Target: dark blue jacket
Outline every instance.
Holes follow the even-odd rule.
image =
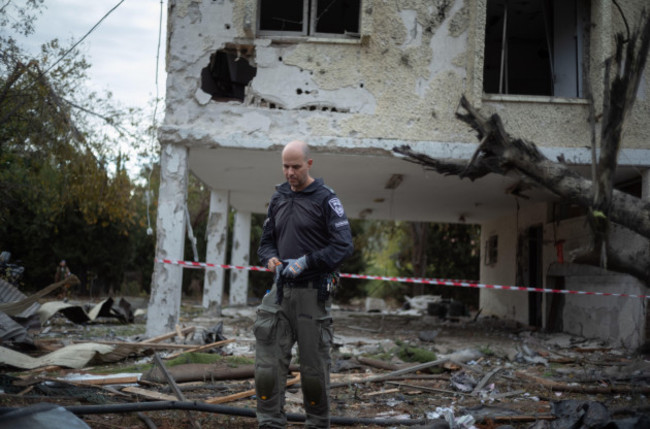
[[[321,178],[316,180],[301,192],[292,191],[288,182],[278,185],[269,205],[258,252],[261,263],[266,266],[270,258],[277,257],[282,260],[299,258],[305,254],[308,268],[299,276],[297,280],[310,280],[336,270],[344,260],[352,254],[353,248],[351,229],[342,205],[333,190],[325,185]]]

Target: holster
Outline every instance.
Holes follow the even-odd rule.
[[[337,287],[340,282],[340,271],[336,271],[327,274],[322,280],[318,290],[318,301],[323,302],[327,300],[331,296],[333,297],[335,293]]]

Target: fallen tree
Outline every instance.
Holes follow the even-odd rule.
[[[545,188],[563,200],[571,201],[588,209],[588,215],[594,239],[590,248],[574,261],[596,265],[612,270],[630,274],[650,285],[650,262],[646,257],[644,262],[621,257],[607,242],[610,220],[650,240],[650,202],[614,189],[613,182],[624,124],[633,106],[650,47],[650,20],[644,11],[641,16],[643,24],[626,39],[620,33],[616,39],[616,50],[614,58],[607,62],[600,140],[601,149],[594,180],[590,180],[575,172],[560,159],[553,161],[544,156],[533,142],[511,136],[505,129],[503,122],[498,114],[484,115],[463,96],[459,104],[465,112],[456,112],[457,118],[466,123],[477,132],[479,146],[468,163],[435,159],[412,150],[409,146],[395,147],[393,151],[402,155],[408,160],[422,165],[444,175],[452,175],[473,180],[492,173],[502,175],[519,176],[527,185]],[[595,124],[591,130],[595,134]]]

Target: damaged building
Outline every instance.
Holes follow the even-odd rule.
[[[336,0],[297,0],[280,5],[269,0],[170,0],[168,10],[166,115],[158,134],[161,146],[161,179],[158,202],[156,261],[147,321],[148,336],[174,330],[180,311],[182,266],[159,261],[182,261],[186,230],[187,175],[195,174],[211,191],[206,261],[218,265],[205,273],[203,303],[206,308],[222,305],[224,277],[230,275],[229,305],[245,305],[248,295],[247,271],[222,269],[219,264],[249,265],[251,214],[264,213],[275,184],[282,181],[280,153],[285,142],[304,138],[313,149],[312,176],[323,177],[342,199],[349,218],[477,224],[481,226],[480,283],[598,293],[591,295],[480,289],[481,316],[496,316],[545,329],[604,339],[628,348],[647,342],[650,330],[647,320],[647,285],[636,277],[574,262],[576,256],[591,240],[585,209],[539,188],[522,189],[521,177],[490,174],[473,181],[442,175],[404,160],[392,148],[405,145],[434,159],[470,162],[479,144],[472,129],[456,117],[462,95],[485,114],[498,113],[510,134],[532,141],[548,159],[559,159],[589,179],[592,164],[589,89],[593,95],[596,119],[602,115],[606,60],[614,54],[616,34],[636,24],[647,1],[624,1],[620,6],[609,0],[432,0],[428,1]],[[614,182],[617,189],[639,198],[650,198],[650,82],[647,65],[632,111],[627,121]],[[648,241],[618,226],[612,233],[612,245],[627,259],[649,260]],[[229,210],[235,211],[231,260],[225,261]]]

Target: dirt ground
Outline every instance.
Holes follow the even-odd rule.
[[[430,427],[434,419],[453,419],[461,427],[494,428],[498,427],[533,428],[557,427],[558,421],[573,417],[558,414],[561,403],[584,414],[597,408],[605,414],[604,421],[650,417],[650,357],[636,351],[617,348],[603,342],[554,333],[537,332],[527,327],[501,320],[471,316],[452,320],[409,311],[366,312],[357,307],[334,310],[335,347],[332,353],[331,410],[334,428],[350,427],[343,419],[380,419],[380,424],[356,424],[355,427]],[[83,373],[133,372],[134,365],[151,361],[151,356],[138,355],[121,362],[75,370],[60,368],[45,371],[21,371],[2,366],[0,377],[33,380],[24,388],[5,388],[0,397],[0,407],[20,407],[45,402],[68,406],[98,404],[129,404],[149,401],[143,397],[121,391],[122,385],[86,386],[60,380],[67,375]],[[163,410],[155,411],[81,415],[82,419],[92,428],[212,428],[256,428],[255,418],[199,411]],[[224,310],[220,317],[206,315],[197,302],[184,302],[181,325],[209,328],[222,321],[224,337],[236,340],[221,349],[221,353],[253,359],[254,341],[251,330],[254,319],[254,307]],[[109,319],[85,325],[76,325],[57,315],[34,337],[52,346],[82,340],[140,341],[144,332],[144,320],[140,317],[132,324],[121,324]],[[253,379],[246,379],[180,384],[187,401],[202,401],[210,397],[231,395],[254,388]],[[299,386],[288,388],[286,410],[290,416],[304,414]],[[256,404],[252,396],[221,404],[252,412]],[[148,383],[139,385],[151,391],[172,394],[166,384]],[[417,371],[405,370],[408,366],[439,360],[437,365]],[[133,305],[146,308],[146,301],[133,298]],[[290,422],[288,427],[302,427],[302,422]],[[583,422],[566,427],[589,427]],[[402,424],[387,424],[401,418]]]

